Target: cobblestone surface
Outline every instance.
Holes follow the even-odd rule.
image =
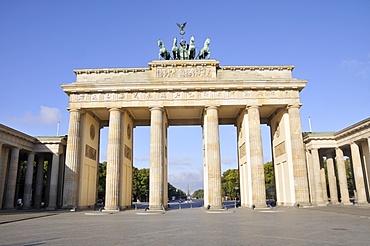
[[[370,206],[324,206],[326,207],[290,208],[257,209],[253,210],[241,208],[210,212],[201,208],[177,209],[169,210],[165,214],[155,213],[146,213],[142,210],[131,210],[114,213],[103,213],[95,211],[82,211],[78,212],[60,211],[0,211],[0,245],[152,245],[245,245],[368,245],[370,240]]]

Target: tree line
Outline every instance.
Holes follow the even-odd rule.
[[[133,166],[133,182],[132,193],[134,201],[138,199],[143,202],[149,200],[149,168],[145,168],[139,169]],[[240,194],[239,172],[238,169],[229,169],[222,173],[221,182],[222,196],[230,198],[230,199],[239,198]],[[266,191],[266,199],[275,199],[275,180],[273,163],[271,161],[264,164],[265,185]],[[99,198],[105,198],[106,170],[107,162],[104,162],[99,164],[99,172],[98,195]],[[346,159],[345,161],[348,189],[351,198],[354,194],[355,187],[350,159]],[[188,195],[183,191],[173,186],[172,184],[168,183],[168,196],[170,200],[173,197],[185,199]],[[191,195],[192,197],[203,198],[204,196],[204,189],[195,190]]]
[[[133,172],[132,195],[134,201],[140,200],[140,201],[144,202],[149,200],[149,168],[145,168],[139,169],[133,166]],[[99,164],[99,170],[98,193],[98,198],[105,198],[106,173],[106,169],[107,163],[106,161]],[[169,198],[176,197],[176,200],[180,198],[185,199],[187,195],[184,191],[173,186],[172,184],[168,183],[168,194]]]

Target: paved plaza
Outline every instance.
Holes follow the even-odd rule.
[[[323,207],[297,208],[281,208],[251,210],[243,208],[236,209],[232,208],[226,211],[207,211],[202,208],[172,209],[163,214],[147,213],[143,209],[125,211],[116,213],[100,213],[96,211],[82,211],[78,212],[60,211],[1,211],[0,216],[0,245],[162,245],[287,245],[368,245],[370,240],[370,206],[325,206]]]

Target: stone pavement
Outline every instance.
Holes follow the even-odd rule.
[[[224,245],[369,245],[370,237],[370,206],[339,206],[332,206],[300,208],[288,208],[282,207],[271,209],[259,209],[253,210],[242,208],[210,212],[201,208],[177,209],[169,210],[164,214],[146,213],[142,210],[131,210],[114,213],[100,213],[96,211],[82,211],[78,212],[60,211],[0,211],[0,245],[147,245]]]

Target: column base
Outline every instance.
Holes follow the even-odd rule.
[[[120,207],[116,206],[112,207],[104,207],[104,210],[107,211],[120,211],[121,210]]]
[[[208,210],[224,210],[225,209],[224,206],[220,205],[222,206],[218,205],[209,205],[204,207]]]
[[[77,207],[79,206],[68,205],[64,205],[66,206],[62,206],[61,209],[63,209],[68,210],[72,212],[81,211],[81,208]]]
[[[297,204],[299,203],[295,204],[295,207],[299,207],[297,208],[302,207],[312,207],[312,204],[310,203],[304,202],[306,203],[301,203]],[[328,204],[324,204],[321,206],[325,206]]]
[[[151,211],[165,211],[165,209],[163,205],[157,206],[159,205],[149,205],[149,207],[145,210],[148,211],[146,210]]]
[[[369,206],[370,204],[366,201],[364,202],[355,202],[354,206],[355,205],[360,206]]]

